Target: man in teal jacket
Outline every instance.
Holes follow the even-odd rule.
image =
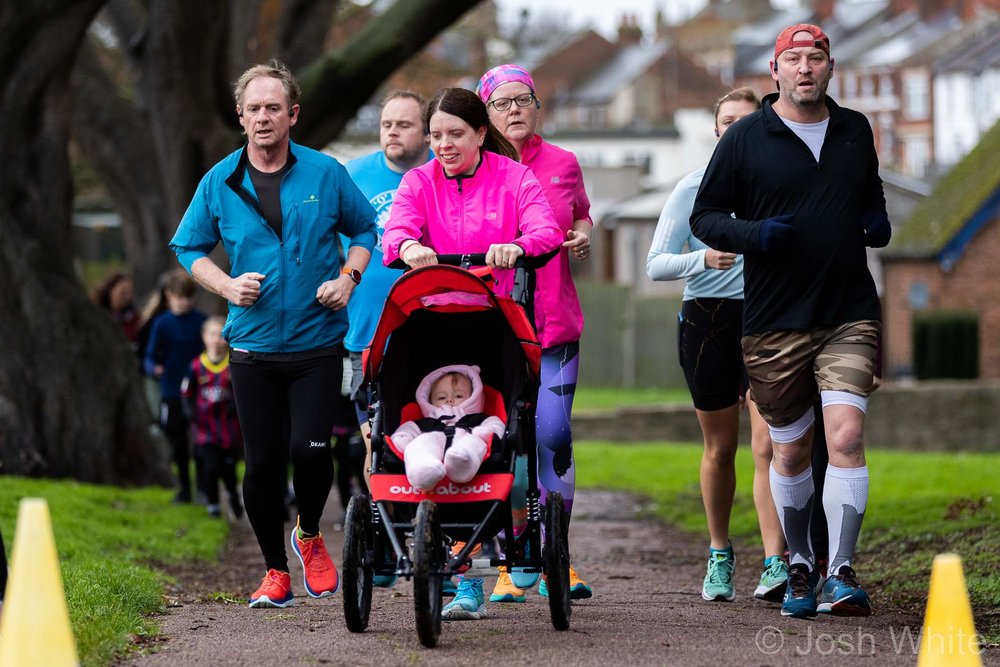
[[[231,377],[245,443],[246,467],[243,492],[247,514],[262,550],[267,571],[260,587],[250,597],[250,607],[287,607],[294,603],[284,542],[284,493],[287,462],[291,456],[299,519],[289,541],[303,565],[305,591],[314,598],[334,595],[340,579],[325,547],[318,525],[335,473],[329,443],[334,417],[333,402],[340,390],[345,352],[343,340],[348,328],[347,304],[367,265],[376,239],[375,210],[335,159],[291,142],[289,135],[299,116],[299,87],[291,73],[276,60],[245,71],[234,85],[235,106],[248,140],[246,146],[223,159],[204,176],[170,244],[180,262],[200,284],[230,302],[224,334],[231,347]],[[221,241],[232,266],[231,275],[222,270],[208,255]],[[345,261],[341,260],[339,234],[350,239]]]

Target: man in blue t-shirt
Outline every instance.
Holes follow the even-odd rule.
[[[403,176],[408,170],[426,163],[432,156],[429,147],[429,137],[423,117],[426,103],[418,93],[393,89],[382,99],[380,119],[380,150],[348,162],[345,166],[355,183],[377,211],[377,228],[378,240],[372,252],[372,259],[348,306],[349,328],[344,344],[350,355],[352,368],[350,390],[358,411],[358,418],[365,438],[367,453],[365,464],[366,483],[370,464],[370,435],[367,419],[366,397],[358,392],[363,376],[361,353],[372,339],[389,290],[402,271],[387,268],[383,266],[381,241],[394,196]]]

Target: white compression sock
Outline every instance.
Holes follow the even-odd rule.
[[[824,485],[823,503],[828,524],[829,546],[830,552],[828,574],[835,574],[841,565],[850,565],[855,550],[867,504],[869,485],[869,475],[867,466],[856,468],[841,468],[828,464]]]
[[[790,564],[805,564],[811,571],[815,565],[810,534],[810,522],[815,491],[811,466],[794,477],[786,477],[776,472],[772,466],[769,472],[770,487],[773,499],[788,547]]]

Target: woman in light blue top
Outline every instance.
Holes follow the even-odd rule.
[[[705,440],[700,470],[700,481],[710,537],[709,562],[701,596],[707,600],[734,600],[733,576],[735,559],[729,539],[729,522],[735,491],[735,457],[738,441],[739,411],[741,403],[745,403],[751,419],[751,446],[755,460],[754,496],[765,553],[764,569],[755,597],[781,600],[787,578],[787,567],[783,559],[784,541],[770,492],[768,469],[771,458],[771,444],[767,427],[751,400],[744,400],[748,383],[740,343],[742,324],[743,290],[743,257],[709,248],[690,232],[689,217],[706,168],[701,168],[681,179],[664,205],[647,259],[647,274],[654,280],[686,279],[678,332],[679,357]],[[715,133],[718,138],[736,121],[759,110],[760,104],[752,89],[740,88],[725,94],[715,106]]]

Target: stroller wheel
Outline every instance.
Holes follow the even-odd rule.
[[[416,627],[419,639],[425,647],[431,648],[436,647],[441,628],[442,597],[441,593],[442,579],[441,572],[445,564],[444,555],[445,547],[441,530],[437,505],[429,500],[422,500],[417,509],[413,542],[413,572]]]
[[[345,621],[349,630],[356,633],[363,632],[368,626],[372,597],[373,575],[373,553],[374,543],[370,504],[367,496],[359,494],[352,497],[347,508],[345,520],[344,547],[342,580]]]
[[[557,491],[548,494],[546,501],[544,560],[551,618],[554,629],[562,631],[568,629],[571,612],[569,585],[569,571],[570,559],[568,541],[568,525],[563,498]]]

